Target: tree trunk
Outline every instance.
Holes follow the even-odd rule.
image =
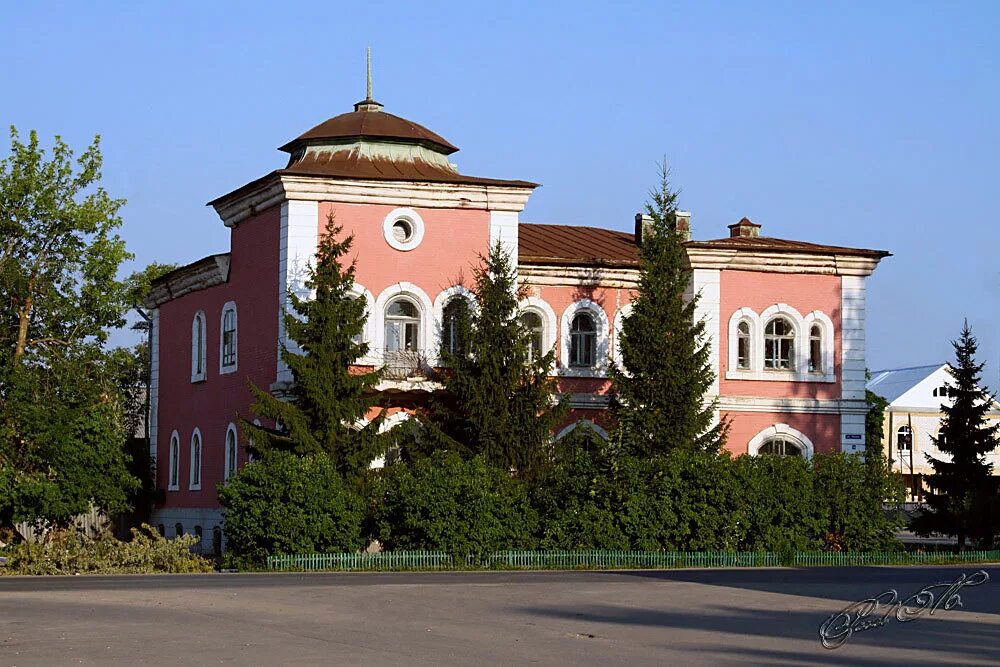
[[[33,280],[28,284],[28,294],[19,313],[18,337],[14,353],[13,366],[16,367],[19,363],[25,351],[27,339],[30,318],[33,307]]]

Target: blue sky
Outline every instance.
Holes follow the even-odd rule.
[[[666,155],[698,239],[722,237],[727,225],[749,215],[770,236],[891,250],[869,284],[869,366],[875,368],[933,363],[951,357],[950,342],[967,316],[980,340],[990,382],[995,385],[1000,354],[1000,227],[996,199],[1000,160],[1000,3],[663,3],[338,3],[329,2],[13,3],[0,16],[0,122],[63,137],[81,151],[96,132],[103,136],[106,188],[127,200],[123,233],[140,266],[152,261],[187,262],[228,248],[228,232],[205,202],[285,163],[276,147],[364,96],[364,46],[373,46],[376,97],[388,110],[424,124],[463,149],[452,158],[464,173],[541,182],[522,219],[629,229],[656,175],[656,163]]]

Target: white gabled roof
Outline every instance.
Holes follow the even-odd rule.
[[[884,398],[892,405],[905,405],[913,407],[927,407],[937,409],[942,402],[932,394],[932,390],[950,380],[947,363],[932,365],[877,371],[872,373],[872,378],[866,383],[866,388]]]

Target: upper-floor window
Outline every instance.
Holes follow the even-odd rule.
[[[179,465],[180,443],[178,434],[174,432],[171,437],[169,446],[168,471],[168,490],[177,490],[179,487]]]
[[[385,315],[385,348],[387,352],[417,351],[419,347],[420,327],[421,319],[418,307],[408,299],[401,297],[391,301],[387,307]]]
[[[206,322],[204,313],[200,311],[196,313],[192,322],[192,337],[191,378],[192,382],[200,381],[206,379]]]
[[[464,347],[465,328],[464,322],[468,315],[468,303],[464,296],[457,296],[449,300],[443,311],[442,334],[442,347],[451,354],[458,354]]]
[[[908,452],[912,446],[912,429],[907,425],[902,425],[897,430],[897,435],[896,439],[897,451],[902,452]]]
[[[767,323],[764,334],[764,365],[765,369],[786,370],[794,370],[795,332],[793,325],[786,319],[782,317],[776,317]]]
[[[933,389],[933,396],[938,397],[953,397],[955,394],[955,390],[948,385],[941,385],[943,386]]]
[[[811,372],[823,372],[823,365],[822,346],[823,344],[821,327],[817,324],[813,324],[810,329],[809,347],[808,370]]]
[[[200,490],[201,486],[202,450],[202,441],[200,432],[196,429],[192,436],[191,443],[190,475],[189,480],[189,489],[194,490]]]
[[[528,335],[529,344],[528,349],[529,357],[529,361],[536,361],[543,355],[543,351],[544,328],[542,318],[538,313],[531,311],[527,311],[522,314],[520,318],[521,323]]]
[[[588,312],[579,312],[574,315],[570,329],[570,353],[569,364],[573,367],[593,367],[596,359],[597,335],[597,326],[593,315]]]
[[[237,329],[237,311],[235,303],[229,301],[222,309],[220,352],[220,373],[233,372],[237,366],[237,352],[238,348]]]
[[[750,323],[744,320],[738,324],[737,333],[737,367],[740,369],[749,369],[751,366],[751,338]]]
[[[225,448],[225,464],[224,479],[226,480],[235,475],[237,467],[237,456],[238,452],[237,443],[237,434],[234,426],[231,423],[226,433]]]
[[[767,454],[781,456],[803,456],[803,450],[797,443],[788,438],[780,436],[776,436],[764,442],[757,451],[758,454]]]

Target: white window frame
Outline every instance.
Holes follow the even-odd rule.
[[[595,433],[604,440],[607,441],[609,437],[607,431],[593,421],[588,419],[580,419],[568,425],[558,432],[555,438],[556,441],[561,440],[577,428],[585,425],[592,429],[594,433]]]
[[[239,332],[237,307],[235,301],[229,301],[223,306],[220,319],[219,360],[219,371],[220,375],[233,373],[236,372],[238,365],[238,346]],[[234,328],[233,331],[233,364],[228,366],[223,365],[225,353],[225,320],[227,312],[232,312]]]
[[[421,322],[419,337],[419,349],[426,352],[435,350],[431,337],[433,328],[431,318],[434,311],[433,304],[425,292],[417,285],[407,282],[399,282],[388,287],[381,292],[375,301],[372,312],[374,323],[371,330],[374,334],[373,339],[369,342],[370,356],[375,357],[379,360],[383,358],[385,346],[385,313],[390,302],[399,296],[408,297],[417,304]]]
[[[174,430],[170,437],[168,453],[167,488],[168,491],[179,491],[180,452],[180,440],[178,431]]]
[[[361,336],[361,341],[368,344],[368,355],[358,359],[357,363],[364,365],[373,365],[377,363],[377,352],[373,349],[375,337],[374,332],[375,319],[374,314],[375,298],[369,290],[359,283],[355,283],[350,290],[349,293],[352,298],[359,298],[363,297],[365,300],[365,321]]]
[[[555,348],[556,341],[556,337],[558,325],[558,320],[554,311],[548,303],[539,297],[532,296],[521,300],[519,303],[519,316],[527,312],[533,313],[537,315],[541,318],[542,326],[542,348],[541,353],[543,356]]]
[[[742,307],[733,312],[729,320],[727,350],[728,363],[725,375],[726,380],[751,380],[789,382],[828,383],[836,382],[834,361],[835,331],[832,319],[820,310],[814,310],[804,317],[794,308],[787,304],[779,303],[768,307],[759,315],[750,307]],[[795,332],[794,369],[764,369],[765,328],[770,321],[779,316],[790,321]],[[823,367],[822,372],[808,372],[809,352],[809,333],[813,324],[820,325],[822,333],[822,349]],[[751,333],[751,365],[749,369],[738,368],[738,326],[741,321],[749,321]]]
[[[190,444],[189,475],[189,485],[188,489],[194,491],[201,490],[202,475],[204,464],[204,441],[201,433],[199,429],[195,428],[192,433]],[[195,457],[196,448],[195,444],[197,440],[198,457]],[[196,459],[198,464],[196,469],[195,464]]]
[[[191,356],[191,383],[205,381],[207,377],[207,321],[204,311],[198,310],[192,319]],[[198,362],[199,354],[201,359],[201,369],[199,373],[198,369]]]
[[[223,479],[228,480],[238,472],[238,434],[235,424],[230,423],[227,428],[224,443],[225,452],[224,453],[224,472]],[[232,437],[233,447],[231,453],[230,448],[230,436]]]
[[[435,297],[432,308],[432,315],[434,323],[433,339],[435,343],[432,348],[428,348],[428,358],[434,366],[440,364],[439,352],[444,344],[444,310],[453,298],[460,296],[466,298],[473,312],[478,311],[478,304],[472,291],[462,285],[454,285],[443,290]]]
[[[757,434],[749,441],[747,451],[750,456],[757,456],[761,447],[772,439],[780,437],[791,441],[802,449],[804,459],[809,460],[814,456],[815,450],[811,439],[803,433],[783,423],[778,423],[764,429]]]
[[[782,314],[775,314],[764,321],[763,342],[764,340],[763,355],[764,371],[789,374],[793,375],[802,372],[801,357],[803,332],[796,322]],[[780,350],[781,350],[780,341],[789,340],[791,344],[787,361],[790,366],[786,368],[779,366],[767,367],[767,346],[768,340],[772,335],[777,343],[774,353],[775,360],[781,359]],[[791,334],[768,334],[767,330],[772,324],[776,324],[779,320],[787,323],[791,329]]]
[[[628,369],[624,369],[624,364],[621,346],[621,336],[625,320],[632,315],[633,307],[632,303],[628,303],[619,308],[615,315],[611,342],[612,358],[617,366],[628,375]]]
[[[561,340],[561,350],[559,375],[569,377],[606,377],[609,357],[609,320],[603,308],[598,304],[588,299],[582,299],[571,304],[564,310],[561,320],[560,334]],[[594,366],[588,368],[582,367],[570,366],[570,348],[571,342],[570,331],[574,317],[581,311],[587,311],[595,317],[597,332]]]
[[[394,249],[405,252],[413,250],[419,246],[424,236],[425,227],[421,216],[414,210],[410,208],[395,208],[385,218],[383,222],[383,231],[386,242]],[[400,241],[395,238],[394,231],[394,224],[399,221],[403,221],[411,227],[411,237],[405,241]]]

